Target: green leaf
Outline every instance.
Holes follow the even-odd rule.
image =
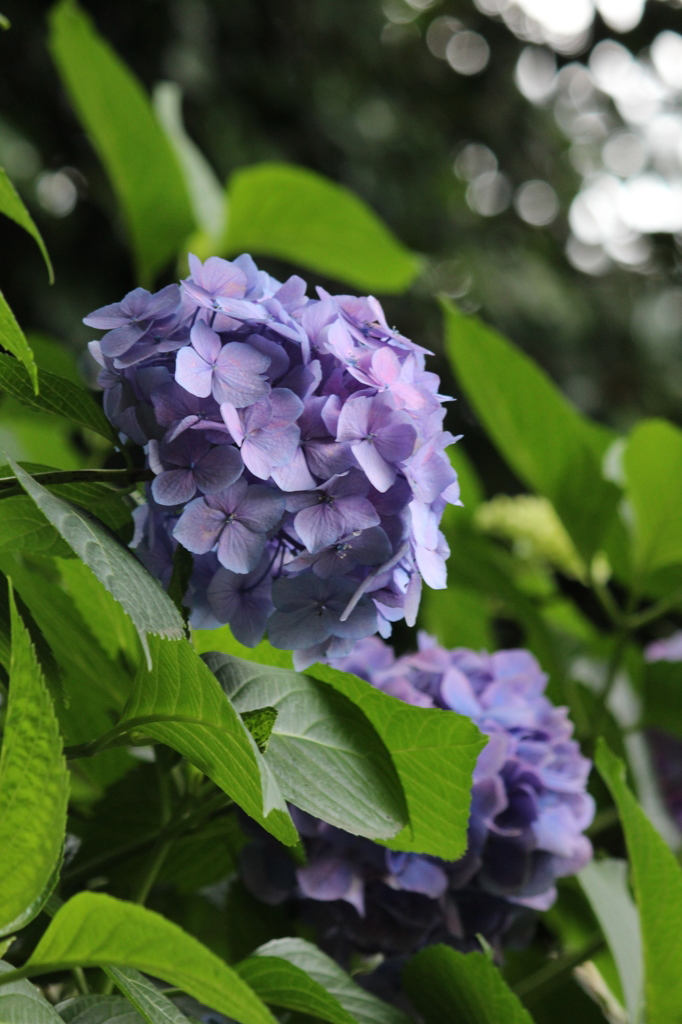
[[[67,379],[47,371],[37,370],[39,391],[35,390],[31,382],[32,377],[16,358],[0,354],[0,388],[25,405],[37,411],[48,412],[65,418],[70,422],[94,431],[112,443],[119,445],[118,436],[90,394]],[[2,308],[0,302],[0,332],[2,327]],[[0,336],[0,343],[5,347],[10,347]]]
[[[646,420],[639,423],[633,430],[624,453],[623,460],[626,477],[626,492],[634,513],[634,542],[636,566],[642,574],[648,574],[659,568],[682,562],[682,516],[680,512],[682,505],[682,430],[663,420]]]
[[[141,652],[138,635],[132,622],[121,606],[99,583],[87,566],[77,558],[59,561],[58,568],[62,587],[70,596],[88,628],[99,641],[103,649],[112,661],[122,652],[127,663],[135,669],[139,666]]]
[[[600,737],[595,764],[610,790],[619,812],[626,840],[631,868],[633,886],[640,918],[645,970],[646,1024],[678,1024],[682,1019],[682,926],[682,870],[674,855],[647,818],[626,784],[624,764],[609,749]]]
[[[64,1024],[145,1024],[146,1019],[137,1012],[134,1008],[124,997],[89,994],[78,997],[58,1006],[59,1018]],[[187,1019],[180,1018],[185,1024]]]
[[[229,217],[223,250],[230,255],[246,252],[280,258],[362,289],[388,293],[403,292],[419,272],[419,260],[397,240],[372,210],[349,190],[301,167],[275,163],[262,163],[236,172],[230,180],[228,189]]]
[[[11,219],[31,235],[38,245],[48,270],[50,284],[54,283],[54,273],[50,258],[42,237],[28,211],[15,189],[4,169],[0,167],[0,212]]]
[[[59,585],[59,577],[52,559],[0,556],[0,568],[11,576],[17,592],[26,603],[56,660],[67,699],[57,707],[62,734],[69,745],[88,742],[95,736],[108,730],[121,713],[130,691],[132,680],[128,666],[108,656],[86,625],[70,597]],[[79,762],[77,770],[97,786],[106,786],[125,773],[133,762],[129,754],[122,748],[116,748]],[[34,633],[34,639],[40,660],[47,670],[44,654]]]
[[[273,1024],[273,1018],[262,1002],[232,969],[189,934],[151,910],[104,895],[84,892],[75,896],[60,908],[45,932],[28,962],[18,974],[32,976],[77,967],[131,967],[166,981],[216,1010],[234,1018],[241,1024]],[[0,987],[4,980],[0,974]]]
[[[383,1002],[354,983],[338,965],[314,945],[299,938],[274,939],[258,948],[251,957],[236,966],[236,970],[264,1001],[273,1005],[302,1012],[333,1024],[408,1024],[409,1018],[400,1010]]]
[[[466,847],[472,773],[478,756],[487,741],[470,719],[452,712],[414,707],[386,694],[355,676],[318,664],[306,670],[306,674],[328,684],[355,704],[371,722],[388,750],[398,773],[407,801],[409,824],[393,839],[383,844],[395,849],[425,853],[453,861],[463,854]],[[227,629],[194,632],[197,649],[205,651],[208,644],[227,653],[266,665],[291,669],[291,653],[272,648],[266,641],[251,650],[239,644]]]
[[[372,723],[391,754],[406,796],[409,816],[408,826],[384,844],[393,849],[429,854],[449,860],[457,860],[466,851],[472,775],[477,759],[487,740],[470,719],[450,711],[414,707],[384,693],[363,680],[318,663],[306,671],[314,677],[328,683],[355,703]]]
[[[187,641],[175,642],[152,639],[153,665],[151,671],[141,668],[119,727],[122,731],[135,723],[135,728],[144,736],[166,744],[182,754],[208,776],[252,817],[283,842],[292,845],[298,838],[277,782],[240,717],[223,692],[218,682]]]
[[[150,1024],[187,1024],[187,1019],[170,1000],[161,993],[157,987],[135,969],[129,968],[108,968],[107,973],[119,989],[133,1005],[144,1020]]]
[[[508,987],[499,971],[485,954],[477,953],[463,954],[443,945],[435,945],[421,951],[410,960],[403,971],[403,983],[409,998],[423,1017],[426,1024],[442,1024],[446,1021],[456,1021],[467,1024],[533,1024],[532,1019],[515,994]]]
[[[8,461],[22,486],[63,538],[125,610],[135,625],[148,658],[147,634],[156,634],[172,638],[183,636],[184,623],[173,603],[157,581],[147,572],[131,553],[96,521],[50,492],[12,461]]]
[[[349,699],[326,684],[296,672],[274,667],[266,667],[225,654],[215,652],[204,657],[238,712],[245,713],[267,705],[278,711],[265,756],[286,799],[303,810],[353,834],[376,838],[392,838],[407,822],[407,809],[403,790],[389,753],[363,712]]]
[[[4,1024],[62,1024],[62,1020],[37,988],[25,980],[19,980],[8,984],[4,988],[0,988],[0,1021]],[[0,976],[14,970],[12,966],[0,959]]]
[[[26,339],[2,293],[0,291],[0,345],[15,356],[18,368],[26,379],[26,392],[30,399],[39,394],[39,380],[38,371],[32,351]],[[5,387],[5,381],[0,377],[0,386]],[[11,360],[10,356],[2,356],[3,360]],[[20,363],[24,366],[25,370],[21,371]]]
[[[53,493],[74,504],[79,505],[98,517],[113,531],[122,531],[133,526],[131,508],[117,491],[106,482],[88,479],[69,479],[69,477],[96,475],[99,471],[82,470],[66,471],[32,462],[20,461],[21,467],[27,472],[38,477],[37,482],[45,486]],[[0,464],[0,498],[3,503],[15,496],[14,492],[21,492],[21,488],[10,466]],[[68,554],[64,557],[73,557],[67,547]],[[104,472],[119,474],[116,470]],[[116,478],[120,480],[120,474]]]
[[[69,547],[28,496],[7,497],[0,501],[0,552],[25,551],[36,554],[45,554],[70,558],[72,553]]]
[[[17,611],[13,596],[10,590],[12,645],[10,669],[10,689],[0,764],[0,934],[4,935],[22,927],[37,915],[52,891],[60,861],[66,826],[66,811],[68,799],[68,776],[56,716],[27,630]]]
[[[614,436],[608,431],[586,420],[568,402],[546,375],[525,355],[499,334],[474,317],[462,315],[450,302],[444,301],[447,352],[456,375],[482,424],[511,467],[530,488],[546,496],[553,504],[581,553],[589,558],[598,550],[615,515],[620,493],[618,488],[603,477],[600,461]]]
[[[157,272],[178,254],[195,225],[185,183],[173,149],[155,117],[148,97],[139,82],[93,26],[89,17],[71,0],[61,0],[50,13],[50,47],[53,58],[76,111],[106,169],[121,206],[131,240],[139,280],[148,287]]]
[[[225,226],[225,199],[223,187],[203,154],[185,130],[182,114],[182,90],[176,82],[163,81],[154,88],[153,101],[155,113],[173,148],[183,172],[196,223],[209,238],[216,242],[222,238]]]
[[[628,864],[624,861],[613,859],[590,862],[578,875],[579,881],[606,938],[617,968],[631,1024],[636,1024],[640,1020],[643,1001],[643,967],[641,934],[638,912],[628,889]]]

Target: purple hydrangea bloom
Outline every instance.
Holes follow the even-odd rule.
[[[525,650],[503,650],[490,655],[461,648],[449,651],[421,633],[418,653],[395,658],[392,649],[376,637],[361,639],[347,655],[331,662],[338,668],[360,675],[382,691],[413,705],[452,710],[471,718],[489,739],[474,770],[467,852],[458,862],[445,862],[431,856],[391,851],[369,840],[353,836],[297,810],[294,815],[306,848],[307,862],[294,868],[296,878],[280,898],[298,899],[303,915],[317,923],[323,943],[342,960],[354,952],[396,954],[413,952],[427,942],[444,941],[465,949],[474,947],[478,933],[499,948],[512,926],[531,919],[531,912],[550,908],[556,896],[555,880],[579,871],[593,855],[584,831],[593,819],[594,801],[585,789],[591,762],[582,757],[564,708],[555,708],[544,694],[547,679],[532,655]],[[268,839],[262,839],[272,862],[288,855]],[[246,875],[245,880],[258,896],[259,877]]]
[[[155,477],[148,491],[149,508],[133,545],[145,563],[166,583],[177,542],[196,556],[185,601],[197,626],[228,624],[245,643],[256,644],[266,632],[275,645],[294,649],[296,667],[346,654],[355,640],[377,631],[389,637],[394,621],[416,621],[422,577],[432,586],[444,587],[448,548],[439,526],[446,503],[460,504],[457,478],[445,450],[455,439],[443,429],[445,411],[437,377],[425,369],[426,351],[388,326],[380,305],[373,297],[333,296],[320,289],[316,298],[307,297],[305,281],[295,275],[282,284],[260,270],[246,254],[231,262],[213,256],[203,263],[189,255],[190,277],[155,294],[137,288],[120,302],[95,311],[84,322],[108,332],[89,348],[100,365],[105,413],[124,437],[142,446]]]

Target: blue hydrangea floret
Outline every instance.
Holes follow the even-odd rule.
[[[165,585],[169,581],[178,542],[195,557],[186,601],[195,627],[211,628],[228,622],[238,640],[252,647],[267,633],[274,646],[295,650],[296,667],[347,654],[355,642],[379,631],[386,638],[396,620],[415,622],[422,580],[434,588],[444,588],[447,545],[438,526],[446,503],[460,504],[457,477],[444,450],[456,439],[443,429],[444,409],[437,376],[425,369],[426,350],[389,327],[377,299],[319,293],[309,299],[304,281],[295,275],[282,284],[260,270],[246,254],[234,260],[189,258],[191,276],[152,295],[141,288],[86,317],[84,323],[107,332],[89,348],[100,367],[106,414],[122,435],[143,447],[153,476],[146,504],[137,510],[134,546],[140,558]]]

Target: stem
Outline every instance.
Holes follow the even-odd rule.
[[[82,482],[101,482],[114,485],[118,483],[130,485],[153,479],[154,475],[151,469],[122,469],[112,470],[98,469],[92,470],[88,469],[65,471],[49,471],[32,474],[33,479],[46,486]],[[0,498],[24,494],[23,489],[15,477],[1,477],[0,482]]]
[[[591,939],[581,950],[558,957],[535,972],[520,981],[513,989],[517,996],[525,1000],[530,996],[534,999],[545,991],[548,986],[554,987],[570,975],[574,969],[585,961],[589,959],[605,945],[605,940],[601,934],[596,934]]]
[[[133,898],[133,902],[143,905],[146,901],[160,871],[173,843],[180,833],[177,830],[176,833],[163,838],[157,843],[142,881],[136,893]]]
[[[628,620],[629,625],[632,630],[638,629],[648,624],[666,613],[677,605],[682,602],[682,589],[678,589],[670,595],[647,609],[637,614],[630,616]]]
[[[62,881],[71,881],[102,867],[119,858],[129,856],[142,851],[152,845],[158,839],[160,834],[157,830],[143,838],[130,841],[110,851],[91,858],[83,864],[63,873]]]
[[[615,600],[610,590],[603,583],[597,582],[591,575],[590,580],[592,589],[603,609],[615,626],[622,626],[624,617],[622,610]]]
[[[90,990],[83,970],[81,967],[77,967],[72,970],[72,975],[78,991],[82,994],[89,994]]]

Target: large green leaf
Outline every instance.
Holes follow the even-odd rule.
[[[351,699],[367,716],[388,748],[403,785],[408,805],[409,823],[397,836],[386,843],[390,848],[429,854],[451,860],[459,858],[466,851],[472,775],[477,759],[488,740],[470,719],[450,711],[414,707],[384,693],[359,678],[318,663],[307,670],[316,678],[323,680]]]
[[[403,972],[403,983],[409,997],[427,1024],[444,1024],[447,1020],[467,1024],[533,1024],[532,1019],[515,994],[508,987],[499,971],[485,954],[477,953],[463,954],[443,945],[435,945],[421,951],[409,961]]]
[[[369,207],[350,191],[304,168],[286,164],[264,163],[237,171],[230,180],[228,189],[229,211],[223,250],[230,255],[246,252],[274,256],[366,290],[390,293],[405,291],[420,269],[418,259],[401,244]]]
[[[164,81],[155,86],[153,97],[154,110],[175,152],[184,175],[196,222],[214,246],[223,237],[225,222],[225,202],[224,189],[207,160],[185,129],[182,114],[182,90],[176,82]]]
[[[27,629],[18,614],[10,591],[12,646],[10,669],[10,692],[0,762],[0,934],[6,934],[23,926],[39,912],[51,892],[60,860],[65,833],[68,796],[68,776],[56,716]]]
[[[97,578],[121,605],[133,621],[148,657],[147,634],[154,634],[174,638],[183,636],[184,623],[177,609],[160,585],[121,543],[105,530],[98,522],[44,488],[10,459],[11,466],[21,485],[71,548],[93,572]]]
[[[128,1000],[121,996],[109,996],[91,994],[78,997],[58,1006],[59,1018],[64,1024],[148,1024],[147,1019],[138,1013]],[[180,1018],[186,1023],[187,1018]]]
[[[37,244],[40,250],[48,270],[50,284],[54,282],[54,274],[52,264],[45,244],[28,210],[14,188],[4,169],[0,167],[0,212],[11,219],[31,235]]]
[[[116,968],[110,967],[106,971],[120,990],[148,1024],[187,1024],[187,1019],[173,1003],[165,996],[143,975],[138,971],[132,968]]]
[[[0,501],[0,552],[26,551],[35,554],[46,554],[71,558],[72,552],[68,546],[30,498],[23,495],[5,498]]]
[[[0,354],[0,390],[7,392],[23,404],[35,410],[59,415],[70,422],[94,431],[112,443],[118,444],[118,436],[91,395],[68,379],[44,370],[37,370],[40,392],[34,391],[31,374],[17,359]],[[11,350],[10,346],[0,337],[0,343]],[[2,309],[0,303],[0,329],[1,325]]]
[[[4,988],[0,988],[0,1023],[5,1024],[63,1024],[62,1019],[50,1005],[42,994],[37,988],[27,981],[20,980],[9,984]],[[13,970],[12,965],[0,960],[0,976]]]
[[[679,1024],[682,1020],[682,876],[682,870],[673,853],[649,821],[626,784],[624,765],[600,738],[597,751],[596,764],[616,803],[625,835],[631,868],[633,886],[640,918],[645,971],[646,1024]]]
[[[109,656],[88,628],[73,601],[59,584],[59,577],[52,559],[0,556],[0,565],[3,571],[11,576],[17,592],[26,603],[56,660],[61,676],[66,699],[57,706],[62,733],[67,744],[81,744],[108,730],[121,713],[130,692],[132,680],[128,666]],[[127,771],[134,761],[124,748],[116,748],[78,762],[78,772],[96,786],[107,786]],[[43,666],[47,669],[44,654],[36,639],[36,647]]]
[[[355,676],[318,664],[308,669],[306,674],[330,685],[357,705],[372,724],[387,748],[399,775],[407,801],[409,824],[395,837],[384,844],[396,849],[430,854],[451,860],[461,857],[466,847],[472,773],[479,753],[487,741],[470,719],[452,712],[414,707],[384,693]],[[227,629],[195,633],[195,641],[200,649],[206,650],[206,645],[266,665],[291,669],[291,655],[287,652],[275,650],[266,641],[253,649],[245,648],[234,640]]]
[[[204,657],[238,712],[245,713],[266,706],[274,708],[277,714],[265,755],[285,798],[303,810],[349,832],[374,838],[391,838],[404,826],[407,820],[407,809],[401,784],[388,751],[361,710],[345,696],[319,681],[290,670],[265,666],[216,652]]]
[[[0,345],[15,356],[17,361],[17,367],[21,363],[25,368],[24,372],[27,379],[28,392],[30,396],[37,396],[39,391],[38,371],[32,351],[26,339],[2,293],[0,291]],[[4,381],[0,380],[0,384],[4,385]]]
[[[273,1024],[273,1018],[263,1003],[232,969],[189,934],[149,909],[101,894],[83,892],[75,896],[60,908],[45,932],[28,962],[20,971],[0,977],[0,987],[5,977],[32,976],[75,967],[131,967],[161,979],[243,1024]]]
[[[62,587],[68,593],[89,629],[112,660],[123,654],[126,664],[138,669],[141,653],[139,639],[133,623],[121,606],[99,583],[85,564],[78,559],[71,558],[62,560],[57,564]]]
[[[408,1017],[401,1011],[383,1002],[354,983],[338,965],[313,944],[298,938],[274,939],[258,948],[251,957],[236,966],[236,970],[264,1001],[273,1005],[302,1012],[333,1024],[408,1024]]]
[[[640,422],[633,430],[624,453],[623,460],[626,477],[626,491],[634,513],[634,541],[636,566],[643,575],[682,561],[682,431],[664,420],[648,420]]]
[[[123,729],[134,726],[141,735],[166,744],[181,753],[207,775],[250,815],[284,843],[294,844],[298,837],[287,811],[279,786],[239,715],[229,702],[216,679],[187,641],[173,642],[152,638],[153,669],[141,668],[119,727]]]
[[[544,495],[552,502],[579,550],[586,557],[591,557],[602,544],[608,528],[615,515],[620,491],[601,474],[601,458],[614,437],[607,430],[590,423],[573,408],[549,379],[530,359],[499,334],[474,317],[464,316],[450,303],[444,300],[447,351],[458,380],[486,430],[511,467],[529,487]]]
[[[91,471],[87,470],[65,471],[38,463],[21,461],[20,466],[27,472],[38,477],[38,481],[54,494],[89,511],[114,531],[122,531],[128,528],[132,531],[132,510],[122,495],[117,492],[108,482],[88,479],[91,475],[97,475],[97,470]],[[15,496],[12,491],[22,491],[10,465],[0,465],[0,506]],[[117,474],[119,471],[105,471]],[[78,478],[69,480],[72,475]],[[15,487],[9,488],[13,482]],[[66,557],[71,557],[70,551]],[[47,524],[43,516],[43,523]]]
[[[636,1024],[640,1021],[643,1001],[643,968],[641,934],[638,912],[628,889],[628,866],[625,861],[609,858],[589,863],[577,876],[606,938],[617,968],[622,990],[624,994],[630,1024]]]
[[[50,17],[50,50],[75,109],[103,163],[120,202],[130,236],[140,282],[148,287],[157,272],[176,256],[195,225],[183,177],[173,149],[155,117],[148,98],[139,82],[92,25],[90,18],[71,0],[63,0],[53,8]]]

